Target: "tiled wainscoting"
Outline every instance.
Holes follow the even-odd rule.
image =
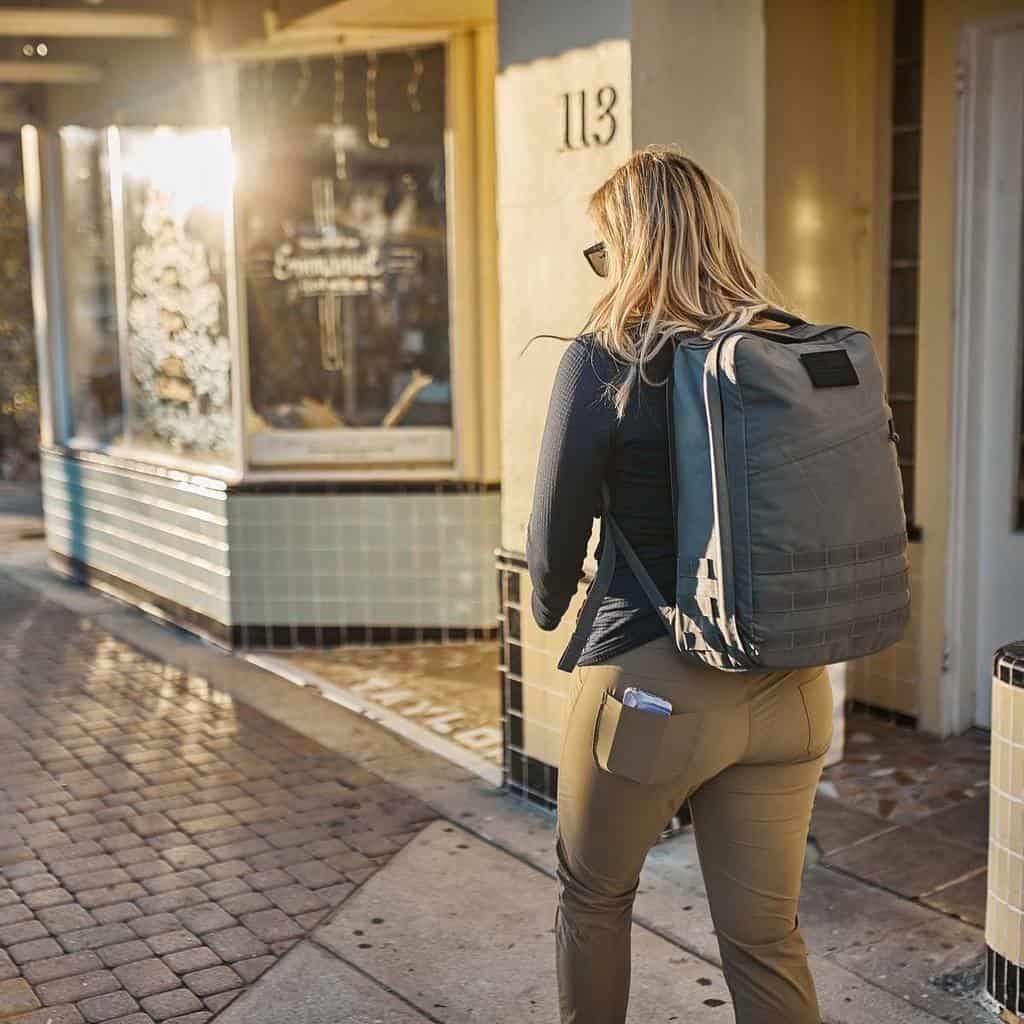
[[[499,626],[501,645],[500,669],[505,737],[504,782],[509,791],[550,809],[556,805],[558,767],[565,709],[565,699],[571,684],[571,675],[558,670],[556,664],[571,634],[585,591],[583,582],[558,628],[550,633],[539,629],[530,612],[531,584],[523,555],[505,550],[498,555],[498,585],[501,608]],[[830,670],[835,701],[834,741],[827,763],[835,763],[843,755],[846,673],[838,667]],[[686,819],[687,811],[683,807],[679,819]]]
[[[156,605],[173,620],[237,647],[333,646],[349,642],[466,641],[494,636],[498,609],[493,582],[493,554],[499,538],[500,495],[496,486],[466,483],[236,485],[95,455],[81,455],[51,450],[44,453],[43,484],[48,541],[56,567],[121,594],[131,601]]]
[[[500,666],[505,737],[504,784],[509,791],[548,808],[554,808],[557,794],[557,770],[566,696],[572,676],[557,669],[556,663],[571,634],[583,595],[582,586],[556,631],[545,632],[536,625],[530,612],[531,586],[525,563],[521,556],[503,552],[497,561],[501,607],[499,634],[501,641]]]
[[[273,624],[278,635],[304,627],[305,645],[341,642],[333,628],[346,627],[346,635],[365,630],[384,639],[394,627],[402,631],[393,640],[442,639],[441,632],[458,639],[475,639],[482,628],[494,628],[497,612],[493,581],[493,553],[498,540],[500,495],[494,490],[433,490],[392,488],[385,492],[353,493],[232,494],[229,500],[232,610],[235,622],[245,629],[243,644],[263,646],[277,642],[264,628]]]
[[[130,601],[148,599],[172,616],[177,607],[194,613],[193,625],[206,624],[215,635],[230,623],[230,575],[227,520],[227,490],[223,483],[182,473],[133,472],[122,464],[86,456],[68,456],[44,449],[41,458],[42,485],[47,543],[59,567],[122,592]]]
[[[1024,649],[1023,642],[1003,647],[995,657],[992,699],[990,794],[990,818],[986,920],[987,965],[986,986],[988,994],[1004,1008],[1015,1014],[1024,1014],[1024,830]]]

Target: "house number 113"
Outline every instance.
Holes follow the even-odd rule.
[[[559,151],[563,152],[596,146],[607,146],[616,136],[617,122],[614,112],[617,99],[616,89],[611,85],[605,85],[589,97],[586,90],[561,94],[563,114],[563,139]]]

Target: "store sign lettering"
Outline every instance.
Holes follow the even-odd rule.
[[[300,238],[297,244],[290,241],[282,242],[274,252],[273,277],[280,282],[294,282],[299,296],[308,297],[331,295],[367,295],[372,291],[378,293],[385,291],[387,275],[409,273],[415,269],[419,261],[419,252],[407,246],[392,246],[385,252],[380,245],[375,244],[364,247],[356,238]]]
[[[617,91],[613,85],[603,85],[592,96],[585,90],[561,93],[563,128],[562,143],[559,148],[560,152],[573,151],[594,146],[605,146],[611,143],[617,132],[617,121],[614,111],[617,101]]]

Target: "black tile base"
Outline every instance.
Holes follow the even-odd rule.
[[[558,768],[530,756],[524,752],[524,732],[529,725],[524,721],[520,591],[520,573],[526,569],[525,561],[514,553],[502,550],[498,554],[498,583],[500,603],[498,637],[500,645],[500,679],[504,733],[503,786],[508,792],[550,810],[557,810]],[[667,838],[691,824],[689,805],[685,801],[671,821],[667,822],[661,838]]]
[[[889,724],[912,729],[917,729],[917,716],[897,711],[849,697],[845,702],[844,709],[847,716],[861,714]]]
[[[234,648],[328,648],[346,645],[441,644],[496,641],[498,632],[497,627],[419,627],[376,625],[283,625],[237,624],[231,627],[231,641]]]
[[[1020,1014],[1024,1009],[1024,991],[1022,991],[1022,966],[1011,962],[986,945],[986,991],[1001,1007],[1015,1014]]]
[[[513,748],[508,741],[508,731],[506,728],[506,739],[503,769],[503,785],[512,794],[520,796],[549,810],[555,810],[557,805],[557,767],[549,765],[522,752]]]

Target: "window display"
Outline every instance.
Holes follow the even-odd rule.
[[[126,407],[126,435],[132,444],[155,447],[196,456],[225,458],[234,448],[231,390],[232,347],[229,338],[226,300],[233,163],[228,133],[223,130],[111,129],[121,189],[126,287],[125,355],[130,392]]]
[[[79,127],[66,127],[59,132],[64,191],[64,263],[67,309],[70,440],[77,444],[102,445],[119,439],[122,431],[121,367],[117,326],[111,210],[106,138],[103,132]]]
[[[240,194],[244,232],[250,379],[250,458],[254,464],[294,463],[451,462],[452,413],[446,246],[445,146],[445,50],[440,46],[419,50],[250,64],[240,69]]]

